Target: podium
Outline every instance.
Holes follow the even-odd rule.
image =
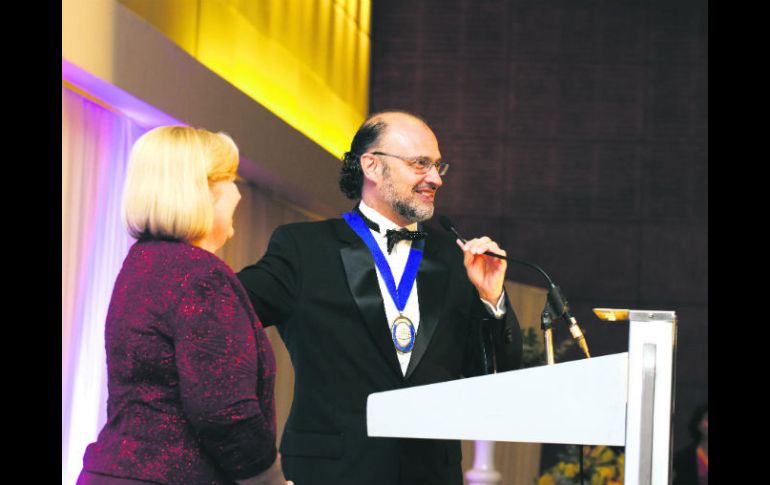
[[[628,352],[563,363],[372,394],[368,397],[367,408],[368,435],[374,437],[392,437],[625,446],[625,485],[669,484],[670,478],[671,440],[671,417],[673,410],[673,374],[676,337],[676,314],[671,311],[619,310],[628,314],[630,324]],[[393,409],[403,410],[394,414]]]

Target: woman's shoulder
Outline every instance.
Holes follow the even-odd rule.
[[[127,259],[127,263],[147,273],[155,273],[177,278],[183,283],[204,278],[210,275],[229,277],[235,277],[227,264],[214,254],[206,250],[181,241],[165,240],[140,240],[133,245]]]

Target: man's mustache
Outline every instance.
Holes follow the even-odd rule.
[[[413,191],[416,192],[425,189],[429,189],[433,191],[437,191],[438,187],[436,184],[432,183],[428,182],[430,183],[421,184],[417,186],[414,187]]]

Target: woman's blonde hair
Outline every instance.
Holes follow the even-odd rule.
[[[233,180],[236,176],[239,158],[237,146],[228,135],[186,126],[162,126],[149,131],[135,141],[129,159],[123,194],[123,218],[129,232],[134,238],[168,238],[189,242],[201,239],[213,228],[213,203],[209,187],[215,182],[223,180]]]

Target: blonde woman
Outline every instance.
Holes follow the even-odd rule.
[[[233,214],[241,196],[234,182],[238,163],[238,148],[227,135],[184,126],[169,126],[152,129],[137,140],[132,149],[123,193],[123,213],[126,226],[137,242],[131,247],[116,281],[105,325],[109,396],[107,421],[96,442],[88,446],[78,485],[157,484],[286,484],[275,445],[274,379],[275,362],[271,346],[241,284],[229,267],[214,254],[233,234]]]

